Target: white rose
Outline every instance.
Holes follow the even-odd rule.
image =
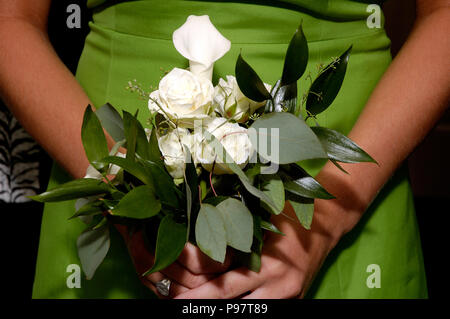
[[[242,168],[244,168],[254,151],[246,128],[240,126],[236,123],[230,123],[224,118],[215,118],[205,122],[203,127],[216,138],[222,145],[235,163]],[[214,168],[214,174],[234,174],[227,165],[222,163],[227,160],[216,155],[213,144],[206,141],[206,137],[200,130],[195,132],[194,137],[193,154],[195,161],[201,164],[206,170],[211,171],[214,161],[216,161]]]
[[[248,116],[254,113],[255,110],[265,105],[267,101],[257,102],[248,98],[242,93],[234,76],[226,75],[227,81],[221,78],[218,84],[215,88],[214,103],[215,109],[223,116],[237,121],[238,122],[244,122],[248,120]],[[271,87],[269,84],[263,83],[270,93]]]
[[[231,42],[220,33],[211,22],[208,15],[200,16],[190,15],[182,26],[173,32],[173,42],[176,49],[179,53],[189,60],[190,67],[190,71],[199,76],[207,79],[211,82],[214,62],[221,58],[230,48]]]
[[[202,77],[198,77],[189,71],[177,68],[174,68],[160,81],[158,90],[151,93],[148,105],[151,111],[160,113],[167,117],[182,127],[188,127],[192,128],[194,120],[205,119],[211,111],[212,102],[214,91],[212,83],[208,80]]]
[[[158,139],[159,148],[164,158],[164,163],[167,169],[171,176],[175,179],[179,179],[184,177],[185,163],[185,158],[186,154],[183,145],[187,146],[190,149],[192,146],[192,136],[188,130],[183,128],[178,128],[171,131],[167,134],[163,136]]]

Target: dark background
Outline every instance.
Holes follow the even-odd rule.
[[[446,239],[450,211],[446,204],[450,197],[450,169],[447,164],[450,153],[450,114],[448,111],[441,120],[409,158],[408,162],[415,199],[418,221],[420,226],[430,299],[446,297],[447,280],[445,259],[447,252]],[[2,261],[3,291],[7,291],[10,298],[30,299],[31,293],[43,206],[35,202],[20,204],[6,204],[0,201],[0,209],[3,225],[0,239],[3,247]],[[78,60],[83,47],[84,39],[88,32],[88,24],[90,13],[83,0],[59,0],[52,3],[49,21],[49,36],[58,54],[71,71],[75,72]],[[392,50],[393,56],[398,52],[412,26],[415,15],[414,1],[408,0],[387,1],[383,8],[386,16],[386,29],[392,41]],[[81,6],[82,29],[68,29],[66,25],[67,14],[66,9],[71,2]],[[51,162],[50,158],[42,151],[41,158],[41,188],[43,192],[47,185]],[[14,231],[6,231],[7,228]]]

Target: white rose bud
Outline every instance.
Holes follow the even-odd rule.
[[[215,118],[205,122],[204,124],[206,130],[213,135],[222,145],[235,163],[242,168],[245,167],[254,150],[248,135],[247,129],[238,125],[237,123],[230,123],[224,118]],[[201,163],[203,167],[208,171],[211,171],[215,160],[214,171],[215,174],[234,174],[227,165],[222,163],[227,160],[224,158],[218,158],[223,154],[217,155],[214,149],[213,143],[208,143],[205,136],[200,129],[200,132],[195,131],[194,138],[193,153],[196,162]]]
[[[188,146],[189,150],[192,146],[192,136],[188,130],[183,128],[178,128],[171,131],[167,134],[159,138],[158,142],[160,150],[164,158],[164,163],[170,175],[175,179],[180,179],[184,177],[185,163],[185,150],[182,145]]]
[[[208,80],[202,77],[198,77],[189,71],[177,68],[174,68],[160,81],[158,90],[151,93],[148,105],[151,111],[160,113],[177,124],[181,127],[193,128],[193,120],[206,119],[212,108],[212,102],[214,91],[212,83]]]
[[[267,101],[257,102],[248,98],[242,93],[234,76],[226,75],[227,81],[221,78],[217,86],[215,87],[214,104],[216,111],[224,117],[232,119],[238,122],[244,122],[248,120],[249,115],[253,114],[256,109],[265,105]],[[263,83],[270,93],[271,87],[269,84]]]

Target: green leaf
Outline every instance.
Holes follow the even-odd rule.
[[[296,82],[303,74],[306,68],[308,60],[308,46],[307,41],[302,29],[302,24],[300,24],[294,35],[291,40],[288,48],[286,53],[281,83],[282,83],[282,86]]]
[[[272,209],[277,210],[275,203],[263,192],[254,186],[246,175],[238,165],[233,161],[231,156],[227,153],[225,149],[219,141],[211,133],[206,130],[202,131],[208,142],[213,144],[212,146],[216,153],[216,154],[223,164],[228,166],[232,170],[234,174],[236,174],[243,185],[247,190],[251,194],[256,197],[260,199],[267,205]]]
[[[280,231],[277,227],[270,222],[263,220],[261,220],[261,228],[266,230],[282,235],[286,235]]]
[[[95,226],[91,229],[94,230],[95,230],[99,229],[104,226],[108,224],[108,220],[105,215],[96,226],[95,224]]]
[[[149,156],[149,160],[157,164],[162,167],[164,167],[164,163],[162,159],[162,155],[159,148],[158,141],[156,134],[157,127],[153,127],[150,135],[149,146],[149,152],[150,152]]]
[[[250,253],[246,253],[239,251],[234,252],[233,258],[238,260],[241,264],[245,266],[250,270],[255,272],[259,272],[261,265],[261,257],[263,242],[263,236],[261,228],[261,217],[257,215],[253,215],[254,237]]]
[[[70,200],[85,197],[102,194],[105,194],[113,190],[108,185],[100,180],[89,178],[84,178],[71,181],[63,184],[36,196],[30,196],[31,199],[40,202],[53,202]]]
[[[199,183],[195,165],[192,158],[189,148],[184,145],[186,151],[185,162],[185,166],[184,177],[186,193],[186,202],[187,224],[187,240],[189,237],[190,232],[191,214],[194,203],[198,204],[198,187]]]
[[[151,161],[147,160],[139,160],[139,163],[142,163],[150,172],[153,178],[153,182],[155,187],[155,192],[160,199],[163,203],[176,208],[180,207],[179,195],[183,195],[176,186],[173,181],[172,177],[162,168],[157,164]]]
[[[239,54],[236,64],[235,69],[236,80],[241,91],[245,96],[254,101],[261,102],[265,100],[271,99],[271,95],[267,90],[263,82],[249,64],[243,59],[241,54]]]
[[[114,215],[131,218],[140,219],[144,219],[149,218],[158,214],[161,209],[161,205],[160,201],[156,199],[153,188],[147,185],[143,185],[135,188],[128,193],[121,199],[119,203],[111,213]]]
[[[130,158],[134,156],[133,151],[134,142],[135,143],[135,147],[134,151],[140,156],[144,159],[149,160],[153,158],[149,142],[146,135],[145,131],[140,122],[133,116],[129,112],[124,111],[124,121],[125,133],[127,140],[127,158],[129,158],[128,154],[131,150]]]
[[[228,198],[215,207],[221,212],[224,223],[228,245],[243,252],[250,252],[253,239],[253,219],[252,215],[246,206],[239,200],[232,198]]]
[[[142,165],[133,161],[133,160],[116,156],[108,156],[99,161],[100,162],[106,164],[113,164],[118,166],[122,168],[126,171],[140,180],[145,184],[153,186],[153,181],[151,173]]]
[[[349,174],[338,162],[332,159],[330,159],[331,164],[332,163],[340,170],[344,173],[347,174]]]
[[[288,112],[296,115],[297,109],[297,82],[293,82],[293,83],[282,86],[280,86],[280,80],[278,80],[275,85],[271,92],[273,99],[267,101],[265,108],[265,113],[278,112]]]
[[[142,276],[145,276],[163,269],[175,262],[182,251],[186,243],[187,233],[187,227],[186,225],[175,222],[171,216],[167,215],[162,220],[160,223],[157,236],[155,257],[155,261],[151,269],[145,272]]]
[[[207,204],[202,204],[197,217],[195,231],[196,242],[198,246],[203,252],[216,261],[223,263],[226,255],[227,237],[224,223],[221,212],[214,206]]]
[[[253,145],[261,157],[274,163],[281,164],[292,163],[307,159],[328,158],[319,140],[308,125],[301,119],[292,114],[284,113],[272,113],[266,114],[258,118],[251,126],[249,133],[250,138]]]
[[[98,170],[102,171],[105,168],[99,164],[95,164],[93,163],[107,156],[109,152],[108,149],[106,138],[99,120],[96,115],[92,110],[90,105],[88,105],[85,111],[83,121],[81,132],[81,137],[85,152],[88,159],[91,164]]]
[[[214,196],[212,197],[211,197],[204,199],[203,203],[205,204],[209,204],[215,206],[216,206],[222,202],[223,201],[229,198],[230,197],[224,196]]]
[[[344,79],[352,46],[349,47],[338,59],[332,62],[326,67],[321,72],[312,84],[309,90],[306,103],[306,109],[311,115],[316,115],[324,111],[332,104],[340,89]]]
[[[290,196],[288,200],[294,210],[297,217],[301,224],[304,228],[309,230],[313,219],[314,207],[314,199],[307,198],[303,198],[299,196]]]
[[[96,200],[98,201],[88,202],[80,208],[78,209],[74,215],[69,218],[69,220],[80,216],[91,216],[99,214],[101,214],[105,209],[102,201]]]
[[[108,252],[110,245],[109,229],[107,225],[106,225],[95,230],[91,229],[87,229],[78,237],[77,241],[78,255],[84,272],[88,280],[92,279],[98,266],[102,263]]]
[[[263,203],[262,202],[262,206],[271,213],[278,215],[283,211],[285,203],[285,192],[283,182],[278,175],[260,175],[260,179],[262,183],[262,190],[267,196],[271,198],[275,205],[277,209],[275,210],[272,209]]]
[[[296,195],[308,198],[312,198],[331,199],[336,198],[324,189],[316,180],[300,167],[295,164],[291,164],[291,169],[287,175],[285,171],[280,172],[280,176],[282,177],[284,184],[285,190]]]
[[[101,195],[96,195],[92,196],[79,198],[75,201],[75,212],[78,212],[84,205],[97,201],[100,197],[101,199]],[[84,216],[82,215],[78,217],[81,221],[87,225],[91,224],[95,215],[88,215]]]
[[[329,159],[336,161],[347,163],[370,162],[377,163],[372,157],[363,150],[355,143],[350,139],[344,135],[334,130],[322,127],[312,127],[313,131],[319,139],[327,153]]]
[[[98,109],[95,112],[101,123],[103,127],[113,139],[117,142],[125,139],[123,122],[122,118],[117,110],[110,104],[106,103]]]

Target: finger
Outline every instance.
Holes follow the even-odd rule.
[[[210,280],[215,276],[203,274],[197,275],[193,273],[176,262],[166,268],[160,271],[170,279],[172,279],[184,286],[188,288],[195,288],[205,283]]]
[[[133,258],[132,258],[136,269],[139,275],[143,274],[151,267],[154,262],[154,256],[150,254],[144,244],[142,236],[142,232],[136,232],[130,239],[129,251]],[[173,263],[163,270],[162,271],[169,279],[174,280],[184,286],[189,288],[193,288],[197,287],[211,279],[211,276],[199,275],[194,274],[178,263]]]
[[[274,296],[268,288],[264,287],[260,287],[249,294],[241,298],[244,299],[277,299],[281,297],[277,296]]]
[[[227,270],[231,263],[231,259],[230,250],[227,254],[224,263],[221,263],[213,260],[208,256],[202,252],[199,248],[189,243],[187,244],[178,258],[178,262],[184,267],[189,270],[194,274],[208,274],[221,273]]]
[[[163,297],[173,297],[183,293],[187,292],[189,289],[183,286],[177,282],[171,279],[171,282],[169,290],[169,296],[162,296],[156,288],[156,283],[157,283],[162,280],[167,278],[165,275],[159,272],[157,272],[140,278],[142,283],[154,291],[158,296]],[[149,287],[149,284],[151,284],[151,287]]]
[[[241,298],[243,299],[277,299],[298,298],[300,289],[298,285],[295,280],[292,280],[286,277],[283,278],[286,280],[271,281],[264,285],[256,289],[251,293]]]
[[[263,284],[264,281],[260,275],[246,268],[243,267],[238,269],[227,272],[221,276],[206,283],[194,289],[188,291],[177,296],[176,299],[194,299],[198,298],[207,299],[226,299],[235,298],[255,289]]]

